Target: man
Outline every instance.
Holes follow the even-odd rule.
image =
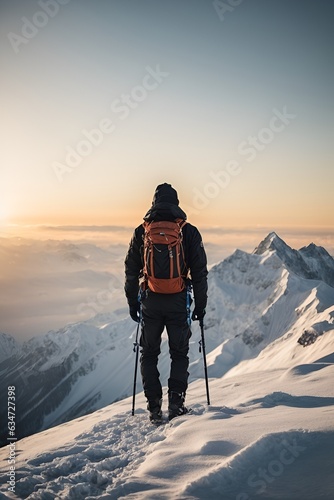
[[[188,411],[184,404],[188,381],[188,372],[189,360],[188,356],[189,340],[191,336],[189,310],[187,315],[187,288],[183,282],[190,274],[194,294],[195,306],[192,316],[192,320],[202,320],[205,314],[207,299],[207,262],[201,236],[197,228],[186,222],[186,215],[179,205],[177,193],[170,184],[165,183],[157,186],[151,207],[144,217],[144,223],[135,229],[125,261],[125,293],[128,301],[131,318],[138,323],[142,318],[142,331],[140,340],[141,352],[140,365],[144,392],[147,399],[151,421],[161,421],[162,391],[157,365],[160,352],[161,336],[165,326],[167,331],[171,361],[170,374],[168,381],[168,400],[169,420]],[[145,232],[150,223],[160,221],[177,221],[180,227],[182,249],[186,268],[182,281],[183,290],[172,293],[157,293],[148,281],[144,244],[147,246]],[[141,295],[141,305],[138,299],[140,281],[144,282]]]

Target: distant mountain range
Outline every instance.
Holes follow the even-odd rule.
[[[232,255],[210,269],[209,276],[209,296],[205,326],[209,377],[220,377],[239,364],[257,356],[275,342],[293,336],[297,339],[307,330],[315,331],[319,337],[334,328],[334,260],[324,248],[312,244],[297,251],[291,248],[275,233],[270,233],[251,254],[237,249]],[[135,336],[136,326],[130,318],[115,320],[115,311],[108,314],[99,314],[87,321],[68,325],[63,328],[32,339],[20,346],[10,335],[0,334],[0,352],[1,400],[5,400],[8,385],[16,386],[17,437],[23,437],[97,410],[132,393],[134,358],[132,346]],[[199,338],[198,325],[194,323],[190,355],[190,380],[203,377],[203,365],[197,342]],[[163,384],[167,381],[170,361],[166,348],[163,344],[159,368]],[[6,436],[4,406],[1,410],[1,435]],[[139,381],[136,389],[141,390],[141,385]]]

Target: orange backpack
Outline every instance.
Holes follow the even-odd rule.
[[[187,222],[181,219],[174,221],[143,222],[144,232],[144,277],[145,283],[152,292],[164,294],[171,294],[181,292],[185,287],[185,281],[188,271],[185,260],[182,242],[183,238],[182,229]]]

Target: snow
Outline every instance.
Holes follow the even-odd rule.
[[[195,324],[190,348],[190,383],[186,403],[193,411],[159,427],[150,424],[142,391],[136,395],[136,413],[131,415],[131,396],[109,405],[118,396],[131,395],[134,363],[132,348],[136,328],[128,318],[123,319],[114,313],[102,313],[84,322],[73,324],[30,341],[21,347],[22,361],[26,363],[33,360],[45,383],[50,372],[72,360],[65,378],[69,384],[58,406],[43,417],[45,427],[73,417],[82,404],[92,412],[20,440],[16,444],[16,498],[7,490],[9,446],[0,449],[0,498],[56,499],[212,499],[237,500],[260,499],[301,500],[332,499],[334,490],[334,397],[333,390],[334,362],[334,289],[319,278],[306,279],[301,256],[286,245],[274,232],[260,246],[262,251],[250,255],[239,250],[209,271],[209,298],[205,332],[211,405],[207,407],[202,357],[198,352],[199,331]],[[39,393],[36,385],[36,394],[31,394],[31,419],[42,412],[41,398],[47,401],[45,393]],[[169,360],[164,343],[159,365],[163,384],[167,381]],[[317,332],[315,342],[305,348],[297,342],[305,331]],[[167,388],[164,387],[164,414],[167,410]],[[324,267],[314,264],[313,269],[320,275]],[[29,366],[24,365],[27,375],[30,381]],[[311,247],[312,259],[318,251]],[[36,353],[43,359],[34,361]]]
[[[273,251],[285,264],[290,271],[310,279],[319,279],[334,287],[334,260],[325,249],[312,243],[306,247],[303,247],[298,251],[291,248],[273,231],[256,247],[253,253],[260,255],[264,253],[268,254]]]
[[[276,360],[281,346],[267,350],[266,357],[273,362],[267,369],[260,358],[249,360],[245,370],[239,365],[236,374],[210,380],[211,406],[205,405],[205,387],[203,379],[195,381],[189,386],[187,402],[193,410],[190,415],[183,416],[157,428],[149,424],[143,394],[138,394],[135,415],[131,416],[131,397],[113,404],[92,414],[24,439],[17,443],[16,480],[16,492],[20,498],[36,499],[53,498],[66,498],[207,499],[237,499],[258,498],[303,499],[332,498],[334,483],[334,400],[331,380],[334,375],[334,335],[332,330],[314,344],[304,349],[296,343],[285,345],[283,359]],[[8,449],[0,449],[0,477],[5,483]],[[298,351],[298,359],[294,364],[291,357]],[[282,362],[290,368],[278,368]],[[5,484],[0,491],[6,492]]]

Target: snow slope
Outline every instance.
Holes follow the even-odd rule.
[[[220,499],[229,500],[264,499],[299,500],[332,499],[334,488],[334,397],[332,387],[334,372],[334,329],[323,334],[314,344],[304,348],[297,343],[298,331],[279,342],[275,340],[258,356],[239,365],[225,376],[209,380],[212,406],[206,407],[204,380],[200,379],[190,384],[187,401],[193,409],[192,414],[178,418],[167,424],[156,428],[149,423],[142,393],[137,396],[137,408],[134,418],[130,414],[131,398],[113,404],[92,414],[16,442],[16,492],[18,498],[39,499],[122,499]],[[2,498],[12,498],[7,488],[9,447],[0,449],[0,474]]]
[[[128,395],[132,392],[131,377],[125,375],[129,370],[129,364],[133,362],[132,341],[136,328],[129,319],[117,321],[117,313],[106,315],[100,315],[91,321],[67,326],[55,332],[49,332],[46,336],[33,338],[22,346],[21,352],[0,363],[1,389],[1,399],[5,400],[8,385],[16,385],[18,400],[17,423],[20,430],[18,437],[31,434],[105,406],[116,400]],[[1,434],[2,437],[6,408],[1,408],[2,417]]]

